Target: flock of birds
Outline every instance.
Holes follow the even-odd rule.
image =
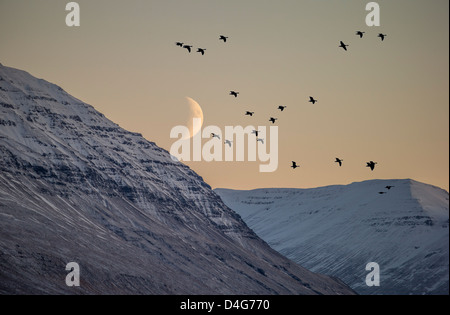
[[[189,45],[182,42],[175,42],[176,46],[178,46],[182,48],[187,49],[188,52],[191,53],[193,45]],[[201,53],[203,56],[205,53],[206,49],[204,48],[197,48],[197,52]],[[219,39],[223,41],[224,42],[226,42],[228,37],[223,35],[220,35]]]
[[[182,42],[176,42],[176,46],[186,49],[190,54],[193,46],[186,44]],[[251,133],[256,135],[256,140],[260,142],[264,143],[264,139],[258,137],[260,131],[254,129]],[[377,162],[371,161],[366,162],[366,167],[370,168],[371,171],[373,171]],[[228,94],[236,98],[238,97],[240,93],[239,91],[231,90]],[[340,40],[340,45],[337,47],[343,48],[346,52],[349,45]],[[343,164],[343,159],[336,157],[334,162],[338,164],[340,168]],[[309,96],[308,102],[312,103],[314,105],[319,101],[312,96]],[[356,31],[356,35],[363,39],[365,32],[363,31]],[[220,34],[219,39],[225,43],[227,42],[228,37]],[[296,161],[292,161],[291,168],[295,169],[300,167]],[[379,37],[383,42],[387,35],[388,34],[379,33],[377,37]],[[204,55],[206,50],[205,48],[197,48],[197,52]],[[277,109],[283,112],[288,106],[279,105]],[[275,117],[270,117],[269,121],[273,124],[279,119]],[[231,147],[233,141],[225,139],[224,143]],[[246,111],[245,114],[247,116],[252,116],[256,113],[252,111]],[[212,133],[211,136],[213,138],[218,138],[220,141],[220,136],[216,134]],[[385,188],[389,190],[395,186],[386,186]],[[381,194],[386,194],[385,190],[378,193]]]
[[[388,185],[384,187],[388,190],[389,190],[394,187],[396,186]],[[388,192],[384,191],[380,191],[379,194],[385,194]]]
[[[188,52],[191,53],[193,45],[189,45],[184,43],[185,42],[175,42],[176,46],[178,46],[182,48],[187,49]],[[340,44],[338,47],[342,48],[346,51],[347,51],[347,47],[350,46],[341,41],[340,40]],[[222,42],[227,42],[228,37],[223,35],[220,35],[218,39],[224,41]],[[197,52],[202,54],[203,55],[205,54],[206,48],[197,48]],[[362,38],[366,32],[362,31],[356,31],[356,35]],[[387,34],[379,33],[377,37],[379,37],[383,42]],[[237,96],[238,92],[231,91],[231,93],[230,94],[235,96],[236,98]]]
[[[346,51],[347,51],[347,47],[350,46],[346,44],[342,41],[340,41],[340,45],[338,47],[342,48]],[[388,34],[379,33],[377,37],[378,37],[382,40],[380,41],[384,41],[384,40],[387,35]],[[360,37],[362,39],[365,33],[366,32],[361,31],[356,31],[356,35]]]

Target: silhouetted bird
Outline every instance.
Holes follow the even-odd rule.
[[[369,168],[373,171],[377,162],[369,161],[371,162],[365,162],[367,163],[366,167],[371,167]]]
[[[277,119],[278,118],[274,118],[272,117],[268,120],[270,121],[274,124]]]
[[[205,54],[205,50],[207,49],[198,48],[197,52],[200,52],[203,56]]]
[[[232,141],[229,140],[225,140],[225,142],[224,143],[229,145],[230,148],[232,144]]]
[[[379,192],[379,194],[386,194],[386,192],[381,192],[383,191]]]
[[[252,133],[253,134],[257,135],[255,136],[258,137],[259,131],[257,130],[253,130]]]
[[[185,43],[180,42],[176,42],[176,45],[182,47],[183,47],[183,44]]]
[[[192,45],[184,45],[183,48],[186,48],[189,52],[190,54],[191,50]]]
[[[230,91],[230,95],[232,95],[236,97],[238,96],[239,92],[234,91]]]
[[[253,116],[254,112],[246,111],[245,115]]]
[[[341,166],[342,166],[343,159],[336,158],[335,162],[340,164],[338,165]]]
[[[341,41],[340,42],[340,46],[338,46],[342,48],[346,51],[347,51],[347,47],[350,46],[345,44]]]
[[[264,139],[258,138],[257,137],[257,141],[262,142],[260,143],[264,144]]]
[[[288,106],[278,106],[278,108],[280,111],[284,111],[284,109]]]
[[[292,165],[290,166],[294,169],[298,167],[299,167],[294,160],[293,162],[292,160]]]
[[[385,34],[380,33],[379,32],[378,37],[380,37],[383,42],[384,40],[387,35]]]
[[[224,41],[225,42],[226,42],[228,37],[226,36],[220,35],[220,38],[219,39]]]
[[[312,102],[310,103],[314,104],[318,101],[316,100],[315,100],[311,95],[310,98],[309,102]]]
[[[215,134],[216,133],[211,133],[211,137],[214,138],[214,137],[220,139],[220,136]]]
[[[389,185],[384,187],[389,190],[394,187],[396,186],[391,186]]]
[[[362,38],[365,32],[359,31],[358,32],[357,30],[356,35],[360,36],[360,38]]]

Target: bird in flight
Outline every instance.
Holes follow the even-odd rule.
[[[179,42],[174,43],[178,46],[183,47],[183,44],[185,43]]]
[[[389,185],[384,187],[389,190],[394,187],[396,186],[391,186]]]
[[[350,46],[345,44],[341,41],[340,42],[340,46],[338,46],[342,48],[346,51],[347,51],[347,47]]]
[[[260,143],[264,144],[264,139],[260,138],[257,138],[257,141],[262,142]]]
[[[246,111],[245,115],[253,116],[254,112]]]
[[[219,41],[220,40],[224,40],[222,41],[226,42],[228,37],[223,35],[220,35]]]
[[[253,130],[252,133],[253,134],[257,135],[256,136],[257,138],[260,131],[256,130]]]
[[[312,102],[310,103],[314,104],[318,101],[316,100],[315,100],[311,95],[310,98],[309,102]]]
[[[343,159],[336,158],[335,162],[340,164],[338,165],[341,166],[342,166]]]
[[[357,31],[356,34],[357,35],[361,38],[362,38],[365,32],[361,31]]]
[[[200,52],[203,56],[205,54],[205,50],[207,49],[199,48],[198,48],[197,52]]]
[[[380,33],[379,32],[378,37],[380,37],[383,42],[384,40],[387,35],[385,34]]]
[[[299,167],[295,161],[292,161],[292,163],[291,167],[294,169],[298,167]]]
[[[274,118],[272,117],[268,120],[270,121],[274,124],[277,119],[278,118]]]
[[[371,167],[369,168],[373,171],[377,162],[369,161],[371,162],[365,162],[367,163],[366,167]]]
[[[224,140],[226,141],[224,143],[229,145],[230,148],[232,145],[232,141],[228,140]]]
[[[186,48],[189,52],[190,54],[191,50],[192,45],[184,45],[183,48]]]
[[[288,106],[280,106],[282,105],[278,106],[278,108],[280,111],[284,111],[284,109]]]
[[[214,137],[220,139],[220,136],[214,133],[211,133],[211,137],[214,138]]]
[[[378,193],[380,194],[385,194],[387,193],[382,191],[380,192]]]
[[[232,96],[237,97],[239,93],[239,92],[234,91],[230,91],[230,95],[234,95]]]

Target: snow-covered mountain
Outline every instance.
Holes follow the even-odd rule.
[[[187,166],[172,160],[169,153],[135,133],[124,130],[89,105],[71,96],[59,87],[44,80],[38,79],[23,71],[0,65],[0,293],[15,294],[279,294],[354,294],[352,290],[339,280],[313,273],[292,262],[271,248],[251,231],[238,215],[227,207],[203,180]],[[80,287],[66,287],[66,264],[76,262],[80,267]]]
[[[409,179],[403,180],[375,180],[353,183],[349,185],[323,187],[311,189],[261,189],[250,191],[241,191],[222,189],[215,190],[228,206],[240,214],[249,227],[275,249],[292,260],[313,271],[338,277],[360,294],[449,294],[449,193],[441,189]],[[375,262],[379,265],[380,286],[366,286],[366,276],[373,280],[372,275],[375,269],[365,269],[368,262]],[[389,189],[385,186],[395,186]]]

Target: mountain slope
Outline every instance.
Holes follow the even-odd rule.
[[[270,245],[284,255],[311,270],[340,278],[360,294],[448,294],[449,276],[449,197],[447,192],[439,188],[409,180],[374,180],[342,186],[333,186],[310,189],[261,189],[250,191],[238,191],[223,189],[215,190],[229,207],[238,212],[251,228]],[[365,282],[368,272],[365,268],[368,262],[377,262],[380,268],[380,287],[368,287]],[[384,187],[390,185],[395,186],[388,190]]]
[[[352,290],[338,280],[312,273],[280,255],[254,234],[235,212],[226,207],[221,200],[201,178],[186,166],[171,159],[169,153],[143,138],[140,134],[128,132],[106,118],[91,106],[71,96],[59,87],[44,80],[38,79],[23,71],[5,67],[0,64],[0,293],[15,294],[323,294],[353,294]],[[80,287],[69,287],[65,285],[66,265],[70,262],[78,262],[81,272]]]

